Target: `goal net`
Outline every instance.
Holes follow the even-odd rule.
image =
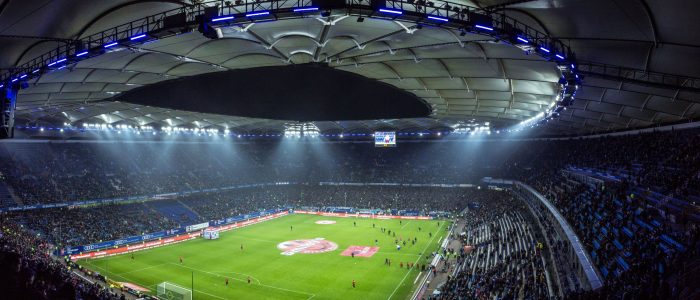
[[[164,282],[157,285],[157,295],[158,299],[165,300],[192,300],[192,291],[188,289],[172,283]]]
[[[216,229],[212,228],[208,228],[204,230],[203,229],[202,236],[205,239],[218,239],[219,237],[219,231]]]

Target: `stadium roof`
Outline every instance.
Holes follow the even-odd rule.
[[[249,132],[281,131],[286,121],[202,113],[113,101],[112,97],[141,86],[176,78],[233,69],[324,62],[335,68],[379,80],[410,92],[426,101],[433,111],[429,117],[405,119],[315,122],[321,131],[347,132],[391,129],[402,130],[427,130],[454,127],[463,121],[490,122],[492,127],[501,128],[513,126],[548,109],[559,93],[561,72],[555,63],[489,36],[446,29],[423,22],[425,26],[410,22],[366,17],[363,22],[335,11],[328,17],[295,18],[222,27],[223,39],[210,39],[197,32],[156,39],[147,43],[114,48],[102,55],[71,63],[66,68],[46,73],[29,81],[29,88],[20,91],[17,106],[17,119],[26,122],[57,125],[65,123],[128,123],[132,125],[210,127]],[[585,78],[573,104],[556,119],[539,128],[538,132],[546,134],[576,134],[647,126],[696,118],[700,115],[700,33],[694,13],[700,10],[700,1],[678,1],[650,3],[644,0],[548,1],[481,1],[458,2],[494,13],[503,13],[569,45],[576,55],[579,69]],[[0,67],[7,71],[53,50],[71,40],[83,38],[123,24],[189,4],[174,0],[128,1],[25,0],[21,1],[0,0]]]

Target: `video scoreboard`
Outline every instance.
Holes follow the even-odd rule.
[[[396,133],[394,132],[375,132],[374,136],[375,142],[375,147],[396,147]]]

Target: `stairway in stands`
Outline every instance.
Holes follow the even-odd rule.
[[[5,184],[7,183],[3,182],[0,182],[0,208],[11,207],[18,206],[23,204],[20,199],[16,198],[13,194],[10,187]]]
[[[201,221],[200,217],[190,209],[177,200],[161,200],[157,201],[152,201],[146,202],[147,205],[158,212],[162,215],[170,219],[181,226],[189,225],[197,223]]]
[[[189,206],[187,205],[183,202],[179,200],[177,200],[177,202],[188,210],[195,215],[197,220],[206,221],[200,214]]]

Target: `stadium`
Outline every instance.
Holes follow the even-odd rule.
[[[230,0],[0,0],[0,299],[315,299],[449,300],[478,299],[700,299],[700,209],[700,33],[698,1],[608,0]]]

